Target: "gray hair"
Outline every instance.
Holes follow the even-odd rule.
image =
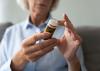
[[[28,1],[26,0],[17,0],[18,5],[23,9],[28,11],[29,9]],[[52,0],[54,1],[52,7],[51,6],[51,11],[55,9],[56,8],[57,8],[59,1],[60,0]]]

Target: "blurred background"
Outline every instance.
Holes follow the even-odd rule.
[[[63,14],[66,13],[69,17],[72,22],[75,26],[80,26],[87,25],[96,26],[100,26],[100,13],[99,15],[100,11],[100,7],[99,9],[100,4],[100,0],[60,0],[60,2],[58,8],[54,11],[52,13],[53,17],[58,18],[56,19],[61,19],[63,18]],[[24,18],[25,20],[27,16],[26,12],[25,12],[17,5],[16,0],[0,0],[0,23],[10,22],[15,23],[17,23],[24,20]]]
[[[87,70],[88,71],[100,71],[100,0],[60,0],[60,2],[58,8],[54,11],[52,13],[53,17],[58,19],[62,19],[63,18],[63,14],[66,13],[71,21],[75,27],[78,27],[78,29],[77,29],[79,34],[84,40],[82,44],[82,46],[84,57],[84,62],[86,66]],[[24,20],[27,18],[27,13],[25,12],[17,5],[16,0],[0,0],[0,40],[1,40],[5,31],[5,30],[7,27],[12,25],[12,23],[15,24]]]

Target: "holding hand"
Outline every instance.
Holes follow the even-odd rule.
[[[57,42],[56,38],[55,40],[54,38],[42,41],[43,42],[36,43],[37,41],[50,37],[50,34],[45,32],[46,33],[39,33],[32,36],[24,40],[21,44],[21,49],[15,56],[12,60],[11,66],[12,70],[17,71],[15,70],[22,71],[23,70],[26,64],[30,61],[36,61],[37,60],[44,55],[53,50],[53,48],[56,44]]]

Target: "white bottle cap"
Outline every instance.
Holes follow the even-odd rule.
[[[48,25],[51,25],[56,27],[57,25],[58,27],[58,21],[57,20],[53,18],[54,19],[50,19],[48,23]]]

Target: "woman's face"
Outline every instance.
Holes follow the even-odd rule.
[[[28,0],[29,8],[30,13],[31,13],[44,14],[42,15],[48,14],[48,13],[51,9],[53,2],[53,0]]]

